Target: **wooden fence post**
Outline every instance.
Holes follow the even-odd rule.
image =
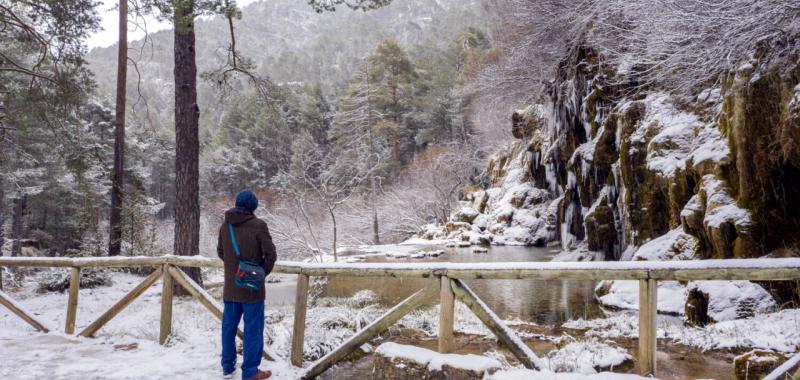
[[[639,333],[638,346],[639,354],[639,374],[642,376],[656,376],[656,359],[655,355],[657,346],[656,329],[657,303],[657,281],[653,279],[648,279],[644,280],[639,280]]]
[[[46,333],[50,331],[45,325],[34,317],[31,313],[26,310],[20,305],[15,302],[11,297],[1,290],[0,291],[0,305],[4,306],[33,327],[39,331]]]
[[[309,284],[309,276],[299,273],[297,281],[293,330],[292,336],[291,357],[291,364],[301,368],[303,360],[304,334],[305,330]]]
[[[142,294],[160,278],[163,273],[162,268],[158,267],[155,272],[149,276],[110,308],[96,320],[84,329],[79,335],[85,337],[90,337],[120,312],[134,301],[138,297]]]
[[[413,294],[389,310],[365,327],[357,332],[338,347],[313,363],[301,377],[304,379],[314,378],[329,368],[365,343],[389,328],[393,324],[399,320],[405,315],[424,304],[427,300],[435,296],[437,289],[436,284],[432,284]]]
[[[173,302],[173,277],[169,270],[170,264],[165,264],[162,270],[163,274],[162,283],[161,311],[160,320],[159,342],[162,346],[166,341],[172,330]]]
[[[71,274],[66,317],[65,328],[65,334],[74,334],[77,311],[78,299],[81,274],[81,270],[78,266],[71,268]]]
[[[440,304],[439,325],[438,348],[439,353],[448,353],[452,351],[453,347],[454,314],[455,298],[451,284],[450,278],[446,276],[441,276],[440,281]]]
[[[172,265],[170,265],[167,272],[172,276],[174,281],[180,285],[190,294],[220,320],[222,320],[224,311],[221,305],[202,287],[195,282],[184,272],[177,267]],[[274,356],[269,354],[265,348],[263,354],[263,358],[270,361],[274,361]],[[241,339],[243,339],[243,332],[237,328],[237,336]]]
[[[474,313],[483,324],[493,332],[500,342],[508,348],[511,352],[526,368],[540,370],[546,368],[544,364],[528,346],[510,329],[505,324],[463,281],[459,279],[452,279],[450,282],[455,296]]]

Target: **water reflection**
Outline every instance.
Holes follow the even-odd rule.
[[[593,296],[595,281],[542,281],[520,280],[470,280],[465,282],[502,318],[535,322],[539,324],[554,325],[570,319],[581,318],[595,318],[603,316]],[[490,246],[488,253],[474,254],[471,248],[445,248],[433,246],[417,247],[399,246],[401,247],[380,247],[385,252],[432,250],[444,249],[446,253],[438,257],[393,259],[383,255],[366,256],[366,262],[513,262],[550,261],[555,253],[546,248],[507,246]],[[327,296],[340,297],[350,296],[360,290],[369,289],[374,291],[383,305],[392,306],[432,281],[425,279],[370,277],[342,277],[336,276],[329,279],[323,294]],[[367,248],[351,254],[366,253],[375,249]],[[430,304],[436,304],[439,300],[433,300]]]

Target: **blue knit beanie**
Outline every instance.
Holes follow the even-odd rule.
[[[243,209],[247,211],[252,212],[258,207],[258,200],[255,194],[249,189],[244,189],[237,194],[236,199],[236,207]]]

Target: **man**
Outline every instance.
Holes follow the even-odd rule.
[[[250,289],[238,286],[235,281],[240,261],[248,261],[262,265],[266,274],[270,273],[277,259],[275,247],[273,243],[266,223],[253,214],[258,205],[258,199],[250,189],[244,189],[236,195],[236,207],[225,212],[225,221],[220,228],[217,251],[218,255],[224,262],[224,275],[225,279],[223,292],[224,308],[222,324],[222,348],[221,363],[223,370],[223,378],[232,380],[236,362],[235,336],[240,319],[244,316],[243,362],[241,367],[243,380],[255,380],[266,379],[271,376],[271,372],[258,370],[263,350],[264,310],[265,292],[263,280],[260,284],[260,289]]]

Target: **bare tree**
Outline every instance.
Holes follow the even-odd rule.
[[[667,91],[685,91],[699,83],[717,80],[720,73],[725,72],[749,57],[758,41],[766,37],[787,37],[796,24],[800,11],[800,5],[794,0],[723,0],[711,2],[700,0],[587,0],[571,1],[549,0],[491,0],[491,7],[503,21],[494,33],[496,42],[504,53],[502,58],[487,66],[471,86],[473,90],[488,93],[499,102],[523,102],[529,104],[542,95],[548,81],[553,78],[559,63],[569,51],[569,44],[583,44],[598,51],[602,57],[602,64],[617,72],[619,81],[632,85],[632,90],[657,83]]]
[[[337,210],[362,188],[366,181],[373,175],[374,167],[369,166],[365,150],[350,150],[348,159],[342,159],[324,151],[318,147],[308,132],[299,135],[292,147],[293,153],[291,166],[276,176],[275,183],[283,189],[290,196],[302,201],[312,199],[323,207],[330,217],[331,223],[331,252],[334,257],[334,261],[338,261],[337,243],[338,235]],[[298,204],[300,212],[306,213],[303,203]],[[308,223],[308,216],[304,215]],[[313,229],[309,223],[309,230]]]

